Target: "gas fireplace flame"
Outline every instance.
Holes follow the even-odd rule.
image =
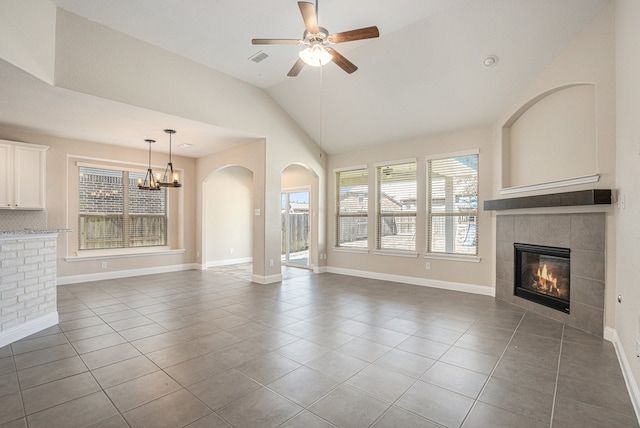
[[[553,291],[557,292],[557,278],[553,276],[553,275],[549,270],[548,272],[547,264],[544,264],[542,268],[538,267],[537,274],[538,278],[538,282],[542,289],[546,291]]]

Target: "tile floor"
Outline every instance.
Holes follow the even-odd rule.
[[[488,297],[331,274],[314,275],[303,269],[287,268],[281,284],[257,285],[249,282],[250,266],[238,266],[86,283],[59,287],[60,324],[0,349],[0,427],[262,427],[527,427],[639,427],[611,343]]]

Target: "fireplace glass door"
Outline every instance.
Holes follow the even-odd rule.
[[[514,247],[515,253],[515,284],[514,291],[515,295],[569,314],[570,292],[570,249],[515,243]]]

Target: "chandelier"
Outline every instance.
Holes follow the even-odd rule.
[[[151,139],[144,140],[149,144],[149,159],[147,172],[144,179],[138,179],[138,188],[142,190],[160,190],[160,186],[154,177],[153,172],[151,166],[151,145],[156,141]]]
[[[158,175],[158,185],[164,187],[181,187],[182,185],[180,182],[178,173],[174,172],[172,161],[172,141],[171,139],[172,135],[176,133],[176,131],[171,129],[166,129],[163,131],[169,135],[170,144],[169,155],[169,161],[163,175],[161,179]]]

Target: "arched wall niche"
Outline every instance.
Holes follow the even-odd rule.
[[[573,184],[577,180],[597,180],[596,94],[594,85],[590,83],[575,83],[554,88],[535,97],[521,107],[507,120],[502,129],[502,190],[555,183],[559,186]]]

